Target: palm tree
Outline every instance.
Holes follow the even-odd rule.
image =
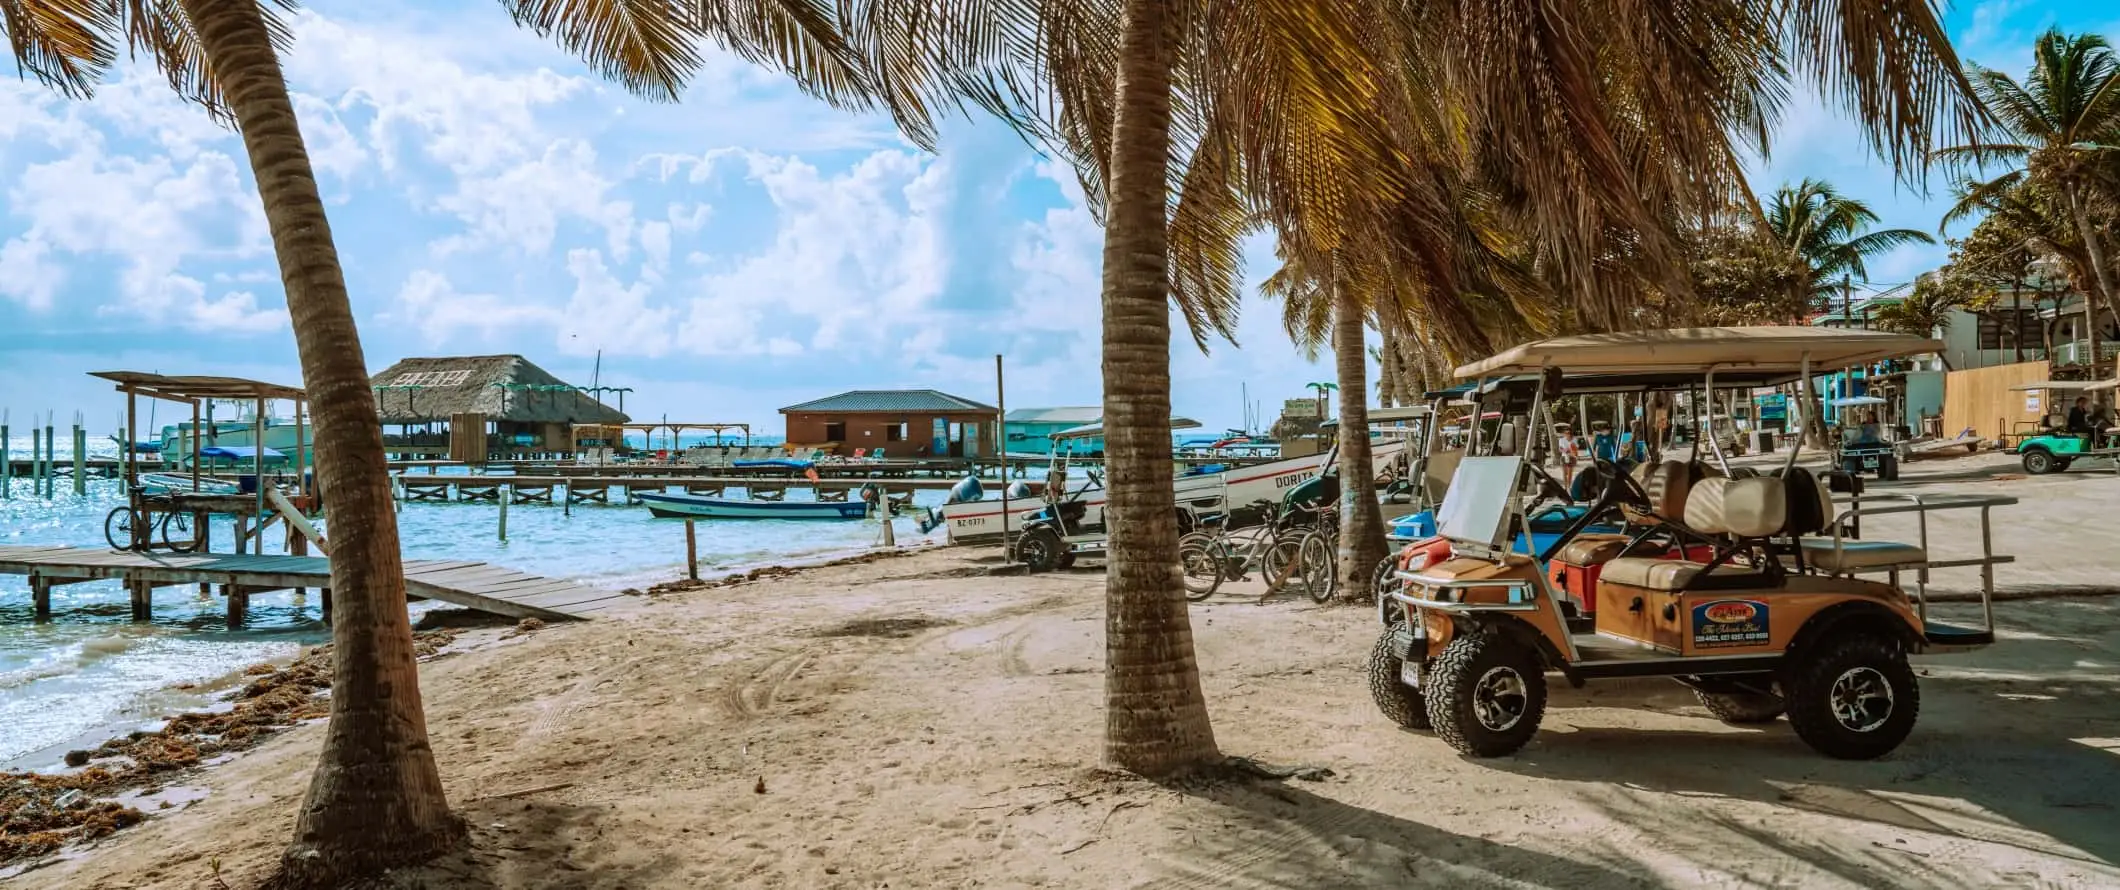
[[[1107,578],[1107,759],[1120,767],[1162,775],[1215,758],[1178,587],[1168,470],[1166,401],[1142,390],[1167,386],[1167,327],[1147,323],[1177,308],[1200,340],[1235,308],[1229,281],[1254,212],[1316,253],[1351,247],[1340,236],[1391,221],[1384,268],[1446,263],[1461,235],[1464,205],[1515,225],[1526,263],[1569,285],[1562,307],[1605,324],[1627,323],[1638,300],[1630,275],[1669,276],[1675,254],[1658,234],[1664,208],[1726,201],[1742,179],[1734,142],[1766,132],[1792,76],[1826,84],[1894,163],[1925,157],[1938,130],[1955,135],[1973,116],[1955,56],[1931,5],[1883,0],[1709,0],[1672,19],[1661,4],[1584,3],[1560,11],[1539,5],[1388,0],[1367,5],[1295,0],[845,0],[850,35],[870,61],[881,93],[915,141],[932,138],[935,111],[977,107],[1000,115],[1072,163],[1107,224],[1103,302],[1107,430],[1143,445],[1111,453],[1111,509],[1120,517]],[[1422,281],[1399,296],[1432,344],[1424,360],[1456,359],[1485,348],[1480,299],[1499,327],[1512,321],[1495,294],[1461,288],[1454,273]],[[1346,174],[1382,146],[1398,155],[1374,166],[1387,188],[1350,190]],[[1458,176],[1479,181],[1477,193],[1431,180]],[[1613,256],[1628,257],[1619,274],[1604,274]]]
[[[1852,279],[1868,280],[1865,259],[1909,243],[1934,244],[1934,239],[1925,232],[1909,229],[1868,230],[1880,219],[1864,202],[1840,195],[1830,184],[1807,178],[1795,186],[1784,186],[1768,197],[1762,221],[1765,229],[1800,275],[1792,287],[1815,306],[1830,307],[1832,294]]]
[[[0,4],[0,20],[23,70],[71,96],[86,97],[114,62],[121,43],[152,56],[177,91],[237,126],[249,155],[279,264],[307,393],[314,412],[318,480],[331,522],[334,662],[330,720],[320,760],[277,881],[282,886],[338,886],[391,867],[422,861],[461,843],[465,828],[449,808],[426,732],[381,431],[337,250],[278,61],[289,34],[272,7],[256,0],[15,0]],[[702,30],[749,58],[772,61],[826,99],[853,103],[864,86],[829,18],[804,0],[730,0],[706,4],[695,21],[667,3],[641,1],[561,6],[536,0],[506,0],[516,22],[555,39],[625,87],[650,97],[674,98],[702,61],[694,46]]]
[[[1953,212],[1976,206],[2031,179],[2054,188],[2084,247],[2096,292],[2090,318],[2115,307],[2116,289],[2101,235],[2091,218],[2094,193],[2109,183],[2114,151],[2120,151],[2120,62],[2105,39],[2096,35],[2069,35],[2052,28],[2035,42],[2033,68],[2024,84],[1999,71],[1972,66],[1974,89],[1996,120],[1995,131],[1979,141],[1939,150],[1936,156],[1963,165],[1978,167],[2000,163],[2014,168],[1991,179],[1972,184]],[[2098,361],[2097,326],[2092,323],[2089,334],[2093,369]]]

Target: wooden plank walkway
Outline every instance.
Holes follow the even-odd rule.
[[[231,621],[241,612],[232,598],[258,591],[295,588],[329,588],[329,559],[322,557],[262,555],[141,553],[79,547],[0,545],[0,574],[29,575],[40,621],[48,617],[50,585],[109,579],[124,581],[134,587],[135,618],[142,617],[144,589],[183,584],[216,584],[231,592]],[[511,617],[550,620],[584,619],[623,601],[624,594],[474,561],[408,560],[403,564],[408,594]]]

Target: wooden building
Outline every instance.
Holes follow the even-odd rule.
[[[995,455],[998,451],[998,411],[992,406],[933,390],[852,391],[779,409],[786,419],[786,440],[791,446],[823,448],[847,455],[858,449],[873,455],[880,447],[888,457],[974,457]]]
[[[372,377],[371,384],[385,430],[386,450],[400,458],[441,458],[474,462],[497,458],[562,455],[572,451],[574,424],[621,424],[630,420],[624,413],[598,401],[518,355],[477,356],[404,359]]]

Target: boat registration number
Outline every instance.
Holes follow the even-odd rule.
[[[1408,661],[1402,663],[1400,670],[1400,679],[1404,684],[1416,687],[1420,686],[1420,666],[1418,662]]]

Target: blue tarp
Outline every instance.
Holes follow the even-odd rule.
[[[250,446],[217,446],[202,447],[198,453],[203,458],[211,458],[253,460],[257,457],[256,450]],[[263,449],[263,458],[269,461],[286,459],[286,455],[268,447]]]

